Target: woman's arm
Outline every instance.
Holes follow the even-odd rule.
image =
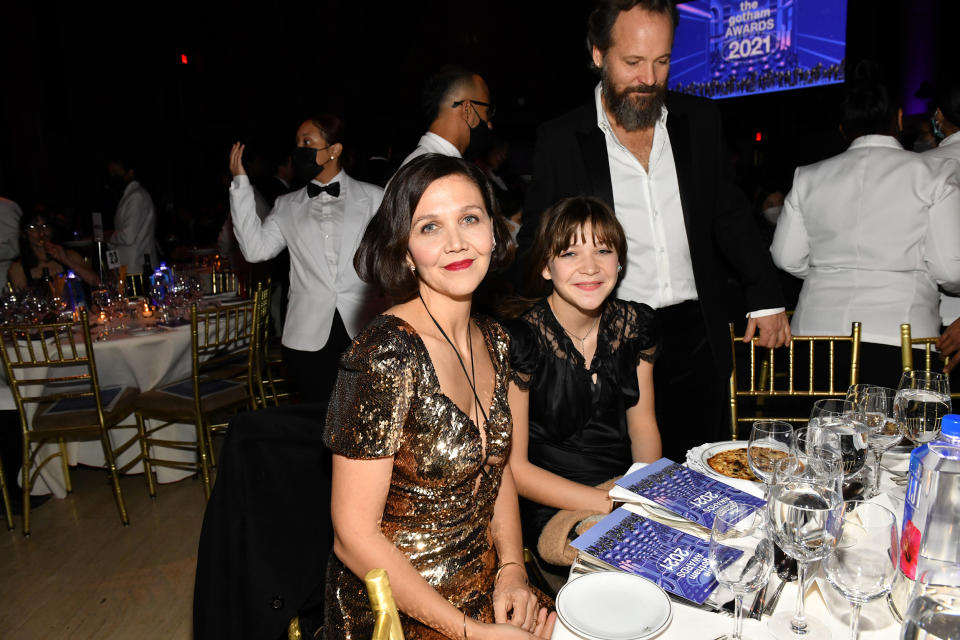
[[[73,270],[75,274],[91,286],[96,286],[100,284],[100,278],[86,262],[80,254],[70,249],[65,249],[59,245],[47,243],[46,247],[48,254],[63,266],[65,270]]]
[[[235,143],[230,152],[230,168],[234,177],[229,188],[230,207],[233,230],[245,259],[252,263],[266,261],[278,255],[287,245],[278,225],[272,215],[268,215],[262,222],[258,213],[255,192],[242,164],[243,144]]]
[[[610,511],[611,504],[607,492],[572,481],[534,465],[528,460],[529,416],[529,391],[521,390],[514,382],[510,383],[508,395],[513,421],[513,437],[510,460],[518,494],[540,504],[560,509],[597,511],[605,513]]]
[[[464,634],[464,615],[427,583],[404,555],[382,534],[380,526],[393,468],[393,458],[381,458],[370,460],[350,459],[340,455],[333,455],[331,513],[334,530],[334,550],[340,560],[356,575],[362,578],[371,568],[382,568],[387,571],[398,608],[408,615],[452,638],[461,638]],[[469,640],[491,637],[510,637],[511,629],[518,637],[533,637],[517,628],[506,625],[487,625],[467,620]]]
[[[19,291],[27,287],[27,282],[26,275],[23,266],[22,261],[16,260],[10,264],[8,271],[8,280],[15,290]]]
[[[642,359],[637,368],[639,399],[635,405],[627,409],[626,413],[628,432],[630,436],[632,457],[635,462],[654,462],[662,456],[661,440],[655,414],[653,375],[653,364]]]

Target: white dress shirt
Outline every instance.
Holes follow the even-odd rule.
[[[611,176],[615,213],[625,231],[627,242],[626,271],[617,290],[617,298],[645,303],[656,309],[698,299],[672,147],[666,127],[668,112],[664,105],[660,118],[656,121],[647,169],[617,138],[603,107],[600,83],[595,89],[597,125],[604,134]],[[782,312],[783,308],[753,310],[748,316],[759,317]]]
[[[957,167],[960,171],[960,132],[956,132],[942,139],[938,146],[925,152],[924,156],[953,159],[958,162]],[[941,292],[940,305],[940,314],[943,325],[948,326],[960,316],[960,296],[954,296]]]
[[[360,280],[353,267],[353,258],[368,223],[380,205],[383,190],[376,186],[355,180],[342,171],[335,180],[341,184],[338,198],[323,193],[312,199],[308,198],[306,187],[278,197],[273,210],[263,221],[257,216],[253,190],[246,175],[235,176],[230,187],[231,216],[236,236],[245,259],[250,262],[262,262],[274,257],[287,247],[290,255],[290,280],[289,301],[281,343],[290,348],[305,351],[317,351],[327,343],[335,311],[339,312],[349,336],[354,337],[385,305],[373,287]]]
[[[13,201],[0,197],[0,290],[6,284],[9,267],[11,263],[19,254],[20,221],[22,217],[22,212],[19,206]]]
[[[433,132],[427,131],[420,139],[417,146],[403,161],[400,166],[407,164],[413,159],[419,156],[429,153],[437,153],[448,156],[460,158],[462,155],[454,144]]]
[[[845,153],[796,170],[793,186],[784,203],[771,248],[774,261],[781,268],[805,280],[791,326],[795,335],[844,335],[850,332],[851,322],[861,321],[863,341],[896,346],[900,345],[899,324],[909,322],[915,337],[939,336],[938,283],[953,291],[960,287],[960,177],[951,162],[903,150],[894,137],[869,134],[855,139]]]
[[[153,266],[158,264],[155,240],[155,211],[154,204],[149,194],[138,181],[134,180],[127,185],[117,206],[114,222],[115,230],[109,240],[110,247],[117,251],[120,264],[126,265],[128,273],[141,273],[145,255],[149,253]]]

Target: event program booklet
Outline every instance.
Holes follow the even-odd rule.
[[[570,544],[586,555],[614,568],[649,579],[667,591],[702,605],[718,585],[709,565],[709,542],[619,507]],[[729,548],[733,558],[738,557],[743,552]]]
[[[765,501],[735,488],[718,479],[713,478],[665,458],[660,459],[617,480],[616,485],[636,495],[641,503],[648,502],[664,508],[708,529],[712,528],[714,513],[723,506],[731,502],[762,508]]]

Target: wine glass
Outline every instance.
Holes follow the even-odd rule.
[[[822,466],[811,464],[800,466],[796,455],[778,461],[768,503],[769,530],[774,542],[789,556],[798,560],[798,596],[795,614],[784,613],[773,616],[768,623],[771,631],[777,638],[792,639],[798,636],[829,637],[829,632],[821,621],[806,618],[804,604],[805,582],[809,563],[823,558],[831,553],[839,536],[842,499],[834,482],[826,482],[819,475]]]
[[[896,411],[896,391],[885,387],[859,384],[851,387],[847,397],[855,403],[856,411],[868,428],[868,448],[873,454],[873,486],[868,497],[872,497],[879,494],[880,462],[884,452],[899,443],[902,437]]]
[[[840,437],[841,448],[844,464],[845,480],[852,480],[865,467],[868,442],[868,428],[856,411],[855,403],[845,399],[831,399],[818,400],[814,403],[808,428],[832,431]]]
[[[719,509],[715,514],[710,537],[709,562],[711,570],[718,582],[732,591],[735,597],[735,626],[732,634],[722,636],[716,640],[742,640],[743,602],[744,596],[761,588],[767,581],[773,563],[773,546],[764,530],[765,521],[763,508],[731,502]]]
[[[941,418],[952,410],[949,382],[946,376],[940,372],[913,370],[903,373],[895,398],[897,417],[901,432],[904,436],[917,443],[925,443],[936,439],[940,433]]]
[[[780,457],[777,452],[787,455],[791,454],[791,446],[793,431],[793,426],[786,422],[773,420],[760,420],[753,423],[747,449],[749,465],[754,474],[765,483],[765,495],[768,494],[776,460]]]
[[[828,582],[851,603],[850,640],[857,640],[861,606],[890,592],[898,568],[899,544],[895,515],[886,508],[876,504],[849,500],[842,505],[841,536],[835,549],[822,563]]]

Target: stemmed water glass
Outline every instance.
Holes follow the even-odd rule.
[[[808,425],[808,429],[819,429],[831,431],[839,436],[844,465],[845,480],[852,480],[865,466],[868,443],[868,428],[856,411],[856,406],[853,402],[843,399],[822,399],[815,402]]]
[[[784,613],[773,616],[768,623],[771,631],[776,637],[793,639],[798,636],[825,637],[829,635],[823,622],[805,617],[804,598],[804,587],[809,563],[822,559],[831,553],[839,536],[842,501],[841,495],[836,489],[836,479],[829,476],[828,471],[839,473],[839,469],[807,456],[805,465],[797,456],[788,456],[777,463],[768,503],[769,530],[774,542],[789,556],[798,561],[798,595],[796,611],[793,615]]]
[[[732,634],[722,636],[716,640],[742,640],[743,600],[744,596],[761,588],[767,581],[773,561],[773,546],[765,530],[765,520],[763,508],[731,502],[715,512],[710,539],[709,561],[712,572],[720,584],[730,589],[735,595],[735,626]]]
[[[876,504],[849,500],[842,505],[841,536],[834,550],[822,563],[828,582],[849,601],[853,607],[850,620],[850,640],[857,640],[861,606],[890,592],[898,568],[899,546],[895,515],[886,508]]]
[[[753,423],[747,449],[748,462],[752,472],[765,483],[765,495],[769,494],[770,484],[773,478],[774,466],[778,458],[782,457],[778,452],[788,456],[792,451],[791,447],[793,432],[793,426],[786,422],[773,420],[760,420]]]
[[[854,402],[856,411],[868,430],[868,447],[873,454],[873,486],[868,497],[872,497],[879,494],[880,462],[884,452],[899,443],[902,437],[896,411],[896,391],[889,388],[871,385],[858,384],[850,387],[847,398]]]
[[[896,395],[895,403],[899,425],[903,435],[916,443],[925,443],[936,439],[940,433],[941,418],[952,410],[949,382],[946,374],[930,371],[911,370],[903,373]]]

